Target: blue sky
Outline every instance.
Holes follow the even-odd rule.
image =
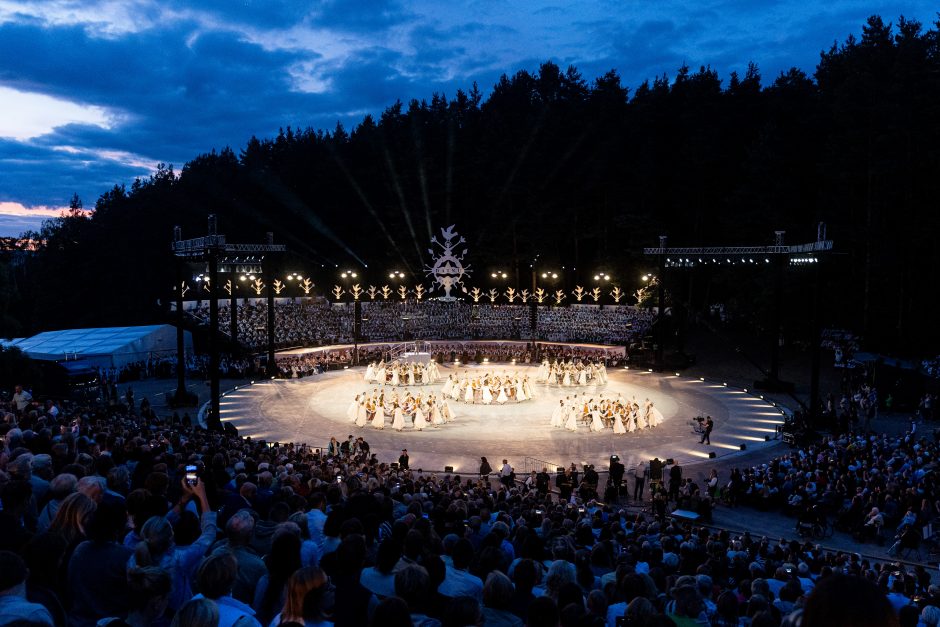
[[[196,155],[226,146],[239,150],[251,136],[272,137],[285,125],[332,129],[339,120],[350,128],[367,113],[378,113],[397,99],[429,98],[434,91],[450,96],[477,81],[485,94],[502,73],[536,69],[544,60],[576,65],[589,81],[613,67],[631,89],[653,75],[674,74],[678,66],[710,64],[724,78],[753,61],[759,65],[766,82],[794,64],[812,74],[821,50],[859,30],[873,12],[894,23],[899,15],[933,24],[937,6],[927,2],[796,1],[776,0],[599,0],[594,2],[521,0],[432,1],[404,0],[0,0],[0,235],[14,235],[60,212],[74,192],[90,207],[111,186],[149,175],[161,161],[179,167]]]

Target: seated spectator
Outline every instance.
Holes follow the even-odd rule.
[[[874,583],[860,577],[836,574],[819,581],[807,599],[802,616],[801,627],[899,627],[898,618],[891,605]]]
[[[37,520],[37,533],[42,533],[46,531],[51,523],[63,500],[76,491],[78,480],[75,475],[68,473],[62,473],[54,477],[50,483],[49,495],[49,499],[43,507]]]
[[[255,523],[250,510],[240,510],[228,519],[225,529],[225,539],[221,542],[216,543],[213,554],[221,552],[230,552],[236,557],[238,564],[238,573],[233,591],[233,597],[244,603],[250,603],[254,601],[255,588],[259,579],[267,573],[267,567],[250,545]]]
[[[261,577],[257,584],[252,605],[257,615],[258,620],[263,624],[268,624],[272,619],[284,606],[288,591],[288,580],[301,566],[300,553],[301,543],[298,537],[289,533],[279,533],[272,545],[272,549],[267,558],[267,573]]]
[[[171,624],[171,627],[216,627],[219,623],[219,607],[213,602],[204,598],[188,600],[176,614]]]
[[[364,568],[360,576],[360,583],[374,594],[381,599],[394,596],[394,568],[400,557],[399,550],[391,540],[385,540],[378,546],[375,566]]]
[[[271,622],[272,626],[290,622],[295,622],[310,627],[327,626],[333,624],[326,619],[331,610],[333,590],[325,573],[319,567],[308,567],[297,570],[289,579],[286,599],[283,607]]]
[[[126,573],[128,561],[134,552],[120,543],[126,521],[126,511],[123,503],[111,497],[106,497],[101,500],[89,521],[87,529],[88,539],[76,547],[68,566],[68,589],[70,624],[76,627],[92,627],[101,617],[126,615],[128,606]]]
[[[510,609],[513,598],[513,588],[512,583],[507,576],[498,571],[493,571],[487,576],[487,580],[483,588],[483,614],[486,625],[497,627],[522,627],[523,623],[521,619],[512,613]]]
[[[54,625],[52,616],[43,605],[27,601],[27,578],[29,573],[22,558],[12,552],[3,550],[0,554],[0,625],[8,625],[25,621],[32,625]]]
[[[205,559],[201,565],[197,574],[197,581],[199,592],[194,598],[206,598],[215,602],[219,610],[219,627],[257,627],[261,624],[256,620],[254,609],[231,596],[238,573],[238,562],[232,553],[221,552],[212,555]]]
[[[128,615],[126,619],[115,617],[103,619],[98,622],[98,627],[126,627],[142,625],[148,626],[157,623],[158,619],[162,618],[167,609],[171,594],[172,583],[170,574],[158,567],[149,566],[145,567],[132,567],[128,569]]]
[[[438,591],[442,595],[453,598],[461,596],[469,596],[482,602],[483,590],[483,582],[477,577],[467,572],[474,557],[474,551],[471,542],[465,538],[461,538],[454,546],[451,557],[453,565],[446,567],[446,575],[443,583],[439,586]]]
[[[373,613],[370,623],[370,627],[413,627],[410,613],[407,604],[401,599],[392,595],[380,601]],[[465,625],[462,621],[453,624]]]
[[[408,606],[411,613],[412,621],[415,627],[441,627],[441,623],[438,619],[425,615],[425,610],[427,598],[430,591],[430,579],[426,569],[416,564],[409,564],[398,571],[395,576],[395,585],[396,595],[404,600]]]

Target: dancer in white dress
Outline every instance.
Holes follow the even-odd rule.
[[[442,418],[446,422],[450,422],[454,421],[454,416],[450,407],[446,399],[442,399],[440,403],[440,410]]]
[[[612,414],[613,426],[613,432],[618,435],[626,434],[626,430],[624,426],[623,422],[619,413],[615,412]]]
[[[364,378],[365,382],[372,382],[375,377],[375,362],[370,362],[367,368]]]
[[[590,413],[592,420],[590,430],[596,432],[603,431],[605,428],[601,415],[600,411],[597,405],[594,405]]]
[[[505,404],[508,400],[506,393],[505,385],[501,385],[499,391],[496,401],[499,404]]]
[[[362,428],[367,424],[368,420],[368,412],[366,407],[365,400],[361,400],[357,407],[357,413],[355,422],[356,426]]]
[[[656,408],[652,402],[650,402],[649,421],[651,427],[656,427],[663,423],[664,418],[661,412]]]
[[[398,402],[395,402],[393,415],[394,415],[392,426],[395,430],[400,431],[404,428],[404,415],[403,410],[401,406]]]
[[[374,410],[374,416],[371,422],[372,427],[379,429],[384,429],[385,423],[385,410],[384,406],[380,405],[375,405]],[[369,408],[367,406],[367,416],[369,412]]]
[[[578,385],[583,386],[587,386],[587,370],[582,368],[578,376]]]
[[[493,399],[489,386],[482,382],[482,400],[483,404],[491,404]]]
[[[399,372],[397,368],[392,368],[392,374],[391,385],[394,386],[399,386]]]
[[[415,404],[414,423],[414,428],[419,431],[431,425],[427,420],[421,402],[417,401]]]
[[[577,422],[579,410],[576,405],[568,407],[567,416],[565,422],[565,429],[573,432],[577,431]]]
[[[554,428],[560,428],[564,426],[564,419],[563,419],[565,407],[565,400],[560,399],[559,404],[554,410],[552,414],[551,421],[551,426]]]
[[[349,421],[353,423],[356,422],[360,399],[360,395],[356,395],[355,399],[351,403],[348,408],[346,414]]]
[[[571,377],[570,372],[566,370],[563,377],[562,382],[562,386],[566,387],[570,387],[571,385]]]
[[[449,396],[455,383],[455,375],[449,375],[447,379],[442,388],[441,394],[445,397]]]
[[[430,421],[433,426],[437,427],[445,423],[441,410],[439,406],[435,401],[433,396],[429,398],[430,408]]]
[[[470,381],[468,380],[466,385],[466,389],[464,397],[464,401],[467,403],[473,403],[474,400],[473,387]]]

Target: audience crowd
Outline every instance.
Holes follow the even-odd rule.
[[[413,339],[456,340],[493,339],[527,339],[531,335],[530,308],[525,305],[430,301],[364,301],[359,339],[361,343]],[[584,306],[539,307],[539,340],[562,342],[588,342],[617,345],[628,345],[638,342],[649,332],[653,314],[648,310],[625,306]],[[275,345],[279,347],[352,343],[354,311],[351,304],[340,305],[323,301],[277,302],[275,306]],[[263,301],[238,304],[237,321],[239,341],[246,346],[256,349],[266,346],[267,305]],[[219,307],[220,327],[226,333],[230,327],[230,307],[226,304]],[[191,311],[201,321],[208,321],[208,304]]]
[[[0,625],[253,625],[498,626],[797,625],[937,625],[940,595],[925,569],[868,561],[855,554],[824,551],[813,543],[734,534],[679,523],[655,506],[649,514],[592,499],[594,493],[569,490],[567,479],[559,479],[560,496],[551,492],[543,473],[517,482],[507,459],[491,480],[485,458],[479,475],[437,475],[410,470],[406,450],[394,465],[378,460],[364,443],[354,440],[319,449],[300,444],[271,444],[223,432],[209,432],[150,412],[146,419],[130,407],[33,403],[19,388],[0,428]],[[820,503],[846,502],[856,514],[876,506],[900,513],[911,507],[917,523],[935,508],[931,467],[937,445],[912,434],[898,439],[849,435],[829,439],[742,474],[761,482],[760,495],[816,495]],[[589,467],[581,484],[597,481]],[[706,490],[718,490],[717,474]]]
[[[432,358],[440,363],[456,362],[467,363],[499,362],[531,364],[535,356],[533,344],[516,342],[475,342],[471,341],[437,342],[418,344],[419,350],[428,350]],[[318,374],[328,370],[352,365],[354,350],[350,348],[337,348],[300,354],[278,355],[277,360],[279,376],[283,378],[298,378]],[[538,350],[541,359],[570,361],[577,360],[588,362],[604,362],[609,366],[617,366],[624,358],[600,348],[539,343]],[[401,349],[407,348],[400,344],[393,344],[364,346],[359,348],[359,364],[376,363],[387,359],[389,349],[397,347]]]

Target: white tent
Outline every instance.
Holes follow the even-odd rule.
[[[75,329],[44,332],[31,337],[10,342],[7,346],[14,346],[33,359],[52,361],[71,361],[82,360],[90,366],[108,367],[113,366],[119,368],[128,363],[176,354],[176,327],[169,325],[152,325],[148,326]],[[192,351],[192,338],[190,332],[184,332],[184,346],[187,353]]]

